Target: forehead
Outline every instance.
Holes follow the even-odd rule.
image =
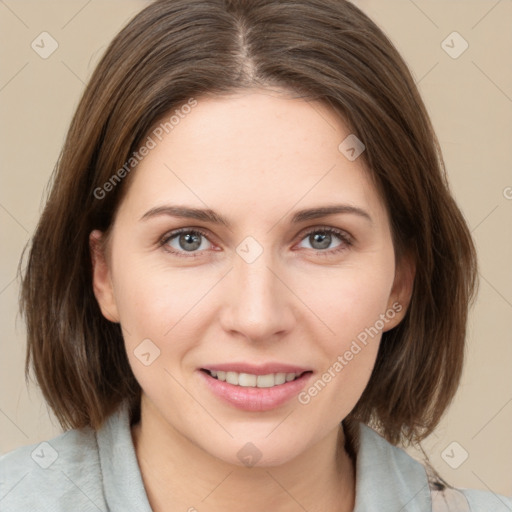
[[[326,203],[345,203],[363,207],[378,217],[383,215],[383,206],[360,157],[352,162],[339,149],[340,143],[351,135],[340,116],[325,104],[292,97],[282,92],[262,90],[251,90],[230,95],[198,98],[196,106],[175,117],[172,126],[162,124],[159,131],[150,133],[154,146],[138,165],[126,198],[131,207],[138,211],[170,202],[186,203],[199,208],[209,207],[215,210],[234,210],[272,221],[272,216],[296,206],[303,208]]]

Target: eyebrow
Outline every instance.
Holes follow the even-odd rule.
[[[214,224],[222,225],[230,229],[231,225],[227,219],[213,210],[209,209],[204,209],[181,206],[166,205],[152,208],[142,215],[139,221],[145,221],[163,215],[181,218],[193,219]],[[349,214],[356,215],[367,220],[370,224],[374,223],[371,217],[365,210],[355,206],[343,204],[336,204],[300,210],[295,213],[291,219],[291,223],[295,224],[310,220],[317,219],[337,214]]]

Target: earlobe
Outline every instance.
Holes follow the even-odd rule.
[[[93,287],[93,291],[99,306],[104,317],[110,321],[115,323],[119,322],[119,316],[111,279],[110,271],[105,253],[101,243],[103,234],[100,230],[95,230],[90,233],[89,240],[89,245],[92,265]]]
[[[399,324],[405,316],[411,301],[414,284],[416,269],[416,265],[413,256],[409,253],[403,255],[397,267],[395,274],[395,278],[388,302],[388,310],[393,310],[395,314],[386,325],[385,331],[389,330]]]

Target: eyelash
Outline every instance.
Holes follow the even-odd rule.
[[[329,234],[334,235],[340,239],[342,243],[334,249],[324,250],[319,250],[311,249],[319,255],[327,257],[343,252],[353,245],[353,239],[346,233],[336,228],[328,227],[316,227],[302,234],[301,241],[312,234],[317,233]],[[158,245],[163,248],[166,252],[170,253],[179,257],[192,258],[200,256],[202,251],[193,252],[177,251],[170,249],[167,245],[169,242],[181,234],[185,233],[189,234],[200,235],[209,240],[207,233],[198,228],[181,228],[168,233],[167,233],[159,240]]]

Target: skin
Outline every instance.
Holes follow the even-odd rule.
[[[264,412],[244,412],[220,400],[205,386],[198,369],[212,363],[277,361],[312,368],[315,380],[349,349],[354,338],[398,302],[403,308],[385,323],[384,331],[396,326],[405,314],[412,290],[415,266],[407,259],[396,266],[389,219],[383,202],[369,178],[361,158],[350,162],[337,148],[350,132],[336,113],[321,103],[292,98],[284,91],[255,89],[225,96],[198,98],[198,104],[144,159],[130,178],[130,186],[117,212],[105,254],[98,248],[102,233],[93,231],[90,238],[94,269],[94,292],[105,318],[122,324],[129,362],[143,390],[140,421],[131,431],[149,501],[155,511],[183,510],[220,511],[243,505],[245,511],[353,511],[355,496],[355,466],[343,448],[344,434],[339,424],[355,406],[371,375],[381,335],[374,337],[306,406],[294,398],[280,407]],[[212,209],[229,219],[230,228],[195,219],[181,219],[164,214],[140,220],[149,209],[169,204]],[[363,209],[372,220],[348,212],[291,224],[292,214],[301,209],[342,203]],[[207,234],[195,252],[188,252],[177,236],[162,247],[158,242],[164,235],[179,228],[199,228]],[[133,353],[142,340],[150,338],[161,354],[147,367]],[[248,235],[254,238],[264,251],[250,264],[235,251]],[[321,246],[306,232],[321,233],[328,226],[350,234],[351,246],[333,234],[330,245]],[[262,453],[255,467],[245,467],[236,454],[249,441]],[[326,251],[342,247],[341,251],[325,256]],[[164,249],[180,251],[183,258]]]

